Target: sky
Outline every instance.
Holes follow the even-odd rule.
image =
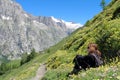
[[[97,14],[102,11],[102,9],[100,5],[101,0],[16,0],[16,2],[18,2],[26,12],[35,16],[53,16],[53,17],[67,21],[71,21],[76,23],[80,23],[80,24],[84,25],[87,20],[89,20]],[[107,4],[112,0],[105,0]]]

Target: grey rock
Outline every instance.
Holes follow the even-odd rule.
[[[65,22],[61,20],[57,20],[60,22],[56,22],[53,18],[54,17],[49,17],[39,16],[37,17],[29,14],[25,12],[19,4],[12,0],[0,0],[0,55],[5,56],[9,59],[19,59],[23,53],[27,52],[30,53],[33,48],[38,52],[50,47],[51,46],[55,44],[61,40],[65,37],[69,35],[69,33],[70,33],[76,29],[72,29],[68,28]],[[80,27],[80,24],[79,26],[76,27]]]

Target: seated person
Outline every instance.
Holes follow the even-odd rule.
[[[72,74],[78,74],[79,71],[83,69],[84,70],[86,70],[86,68],[94,67],[92,68],[98,67],[103,64],[103,61],[101,59],[101,53],[98,49],[97,44],[91,43],[88,45],[88,55],[83,56],[81,55],[76,55],[76,56],[73,61],[75,64],[72,72],[67,75]]]

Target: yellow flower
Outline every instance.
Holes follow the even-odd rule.
[[[117,79],[120,80],[120,76],[117,76]]]

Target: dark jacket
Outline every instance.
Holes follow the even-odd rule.
[[[103,64],[103,62],[99,56],[97,56],[94,52],[93,54],[85,55],[86,56],[76,55],[76,56],[73,61],[75,64],[74,68],[79,69],[81,67],[83,69],[84,69],[92,67],[98,67]]]
[[[103,60],[102,62],[101,57],[94,53],[90,54],[95,57],[95,60],[96,66],[99,66],[103,64]]]

